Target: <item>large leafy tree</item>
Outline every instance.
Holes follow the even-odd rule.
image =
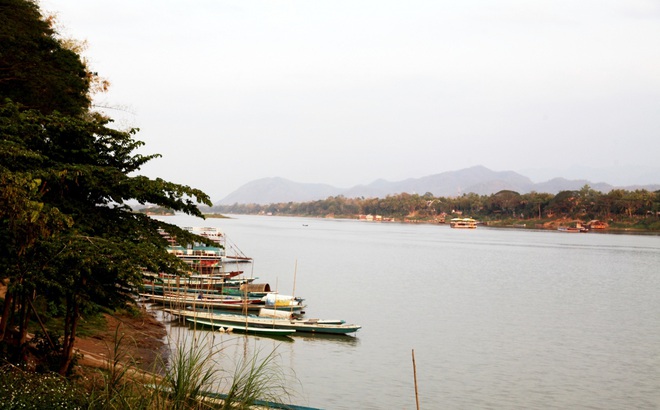
[[[502,190],[488,197],[488,208],[491,213],[501,213],[505,215],[515,215],[516,211],[521,205],[523,201],[520,194],[517,192],[509,190]]]
[[[46,114],[56,110],[68,114],[81,114],[90,107],[89,86],[96,75],[88,69],[75,51],[68,49],[63,42],[58,39],[52,25],[52,19],[44,19],[36,3],[25,0],[0,0],[0,96],[21,102],[25,107],[37,109]]]
[[[199,190],[159,179],[151,179],[137,174],[142,166],[159,156],[136,154],[142,143],[134,139],[136,130],[121,131],[111,128],[112,120],[90,110],[89,86],[92,75],[76,53],[65,48],[33,2],[26,0],[0,0],[0,204],[0,276],[7,288],[0,321],[0,340],[8,351],[21,352],[26,342],[28,319],[35,313],[34,300],[41,297],[62,312],[64,334],[60,372],[65,373],[70,366],[78,321],[82,313],[99,306],[116,307],[128,302],[141,283],[143,270],[177,272],[182,263],[167,253],[160,229],[173,233],[183,243],[202,239],[173,226],[131,211],[128,201],[154,204],[201,217],[197,203],[211,204],[208,196]]]

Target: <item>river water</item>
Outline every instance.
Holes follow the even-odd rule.
[[[282,366],[296,373],[289,387],[296,393],[289,403],[327,409],[412,409],[416,408],[414,354],[419,404],[422,409],[660,409],[660,236],[647,235],[583,234],[479,227],[475,230],[456,230],[444,225],[424,225],[260,216],[234,216],[230,219],[198,219],[181,215],[159,218],[181,226],[216,226],[255,262],[243,268],[281,293],[305,297],[307,317],[338,318],[364,326],[354,337],[293,337],[286,341],[265,337],[221,335],[217,338],[228,360],[258,352],[276,351]]]

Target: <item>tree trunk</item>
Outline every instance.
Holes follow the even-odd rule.
[[[20,296],[19,325],[19,333],[18,338],[19,346],[23,346],[27,340],[28,327],[29,319],[28,300],[29,296],[23,292]]]
[[[13,293],[8,290],[5,296],[4,305],[2,315],[0,319],[0,342],[2,342],[5,338],[11,314],[11,307],[13,303],[14,299],[13,297]]]
[[[73,349],[74,345],[79,313],[79,307],[75,296],[67,297],[67,312],[65,320],[63,348],[62,351],[62,361],[58,373],[65,377],[73,360]]]

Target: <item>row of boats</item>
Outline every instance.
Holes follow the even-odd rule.
[[[184,248],[176,244],[175,238],[167,237],[170,242],[168,251],[185,261],[191,271],[184,275],[147,274],[144,283],[144,291],[139,295],[143,301],[162,305],[165,312],[193,325],[212,328],[216,330],[275,336],[287,336],[297,333],[336,334],[344,335],[357,332],[362,326],[348,323],[343,320],[313,319],[305,318],[305,306],[303,298],[280,294],[271,290],[268,284],[254,283],[255,278],[245,278],[242,270],[226,270],[230,262],[241,263],[248,263],[252,260],[244,256],[230,258],[226,256],[223,236],[216,228],[185,228],[193,232],[217,240],[219,246],[208,246],[197,244]]]

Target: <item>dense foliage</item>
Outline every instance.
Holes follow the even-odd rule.
[[[89,71],[78,55],[63,44],[57,37],[50,18],[43,19],[38,6],[35,2],[23,0],[1,0],[0,5],[0,96],[21,103],[24,107],[46,113],[57,111],[70,115],[80,114],[86,111],[90,104],[89,87],[96,74]]]
[[[461,215],[474,217],[483,221],[518,220],[575,219],[586,221],[598,219],[610,222],[624,221],[641,223],[640,228],[645,229],[660,230],[660,191],[652,192],[644,190],[627,191],[619,189],[613,190],[606,194],[593,190],[588,185],[577,191],[562,191],[555,195],[535,192],[523,194],[506,190],[490,195],[465,194],[459,197],[436,197],[430,193],[422,195],[405,193],[384,198],[348,198],[340,196],[304,203],[281,203],[265,205],[249,204],[239,204],[212,207],[212,211],[224,213],[290,215],[320,217],[330,216],[355,218],[361,215],[379,215],[384,218],[402,221],[436,221],[447,215]]]
[[[176,272],[182,262],[167,253],[159,228],[168,230],[184,243],[197,239],[176,227],[133,212],[127,201],[153,204],[200,217],[197,203],[210,204],[208,196],[199,190],[158,179],[151,179],[137,174],[141,167],[159,155],[141,155],[134,152],[144,144],[134,139],[137,130],[119,130],[112,128],[112,120],[90,109],[90,87],[95,76],[76,52],[57,36],[50,20],[43,18],[35,2],[27,0],[0,0],[0,243],[0,280],[6,291],[0,318],[0,356],[11,362],[25,361],[33,346],[29,345],[28,329],[34,319],[40,324],[42,315],[60,318],[63,338],[51,343],[53,349],[61,343],[58,371],[64,374],[70,367],[77,326],[81,317],[102,308],[115,308],[129,302],[141,283],[143,270]]]

